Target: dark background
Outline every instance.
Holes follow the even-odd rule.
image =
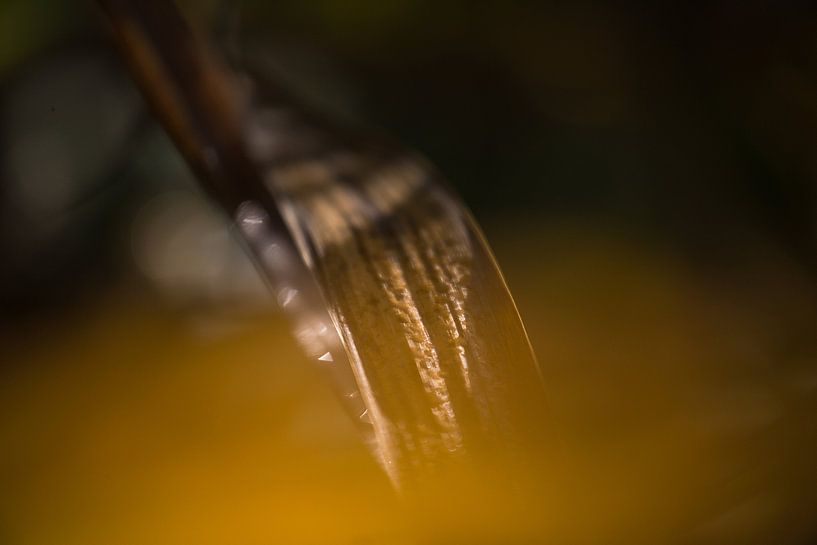
[[[431,2],[409,0],[381,3],[357,0],[352,2],[244,2],[239,9],[232,3],[188,2],[188,12],[213,30],[227,49],[267,67],[316,104],[382,128],[429,156],[446,173],[479,217],[527,216],[554,221],[568,219],[626,232],[672,248],[696,263],[725,267],[761,247],[776,252],[809,275],[815,274],[815,203],[813,145],[817,133],[815,9],[810,2],[660,2],[619,4],[611,2]],[[71,62],[98,62],[102,85],[125,87],[93,4],[7,1],[1,14],[6,33],[2,71],[7,108],[14,108],[15,89],[40,70]],[[3,201],[8,231],[26,229],[12,218],[19,205],[6,182]],[[22,294],[18,284],[5,282],[3,292],[16,300],[42,299],[39,284]],[[71,69],[66,68],[43,86],[66,85],[62,108],[70,108]],[[144,191],[141,181],[131,180],[109,203],[114,207]],[[83,141],[82,127],[63,124],[65,112],[53,111],[53,124]],[[118,178],[91,165],[83,177]],[[113,160],[116,148],[94,157],[100,163]],[[95,126],[92,107],[80,121]],[[14,279],[31,283],[30,268]],[[84,242],[98,244],[99,229]],[[15,138],[14,129],[6,129],[6,143]],[[14,178],[6,160],[5,179]]]

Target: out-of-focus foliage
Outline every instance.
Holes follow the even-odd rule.
[[[57,40],[71,35],[76,36],[89,25],[89,16],[91,12],[88,5],[80,3],[75,5],[57,0],[5,0],[0,6],[0,33],[3,37],[3,45],[0,49],[0,75],[6,76],[7,72],[19,67],[27,59],[53,44]]]

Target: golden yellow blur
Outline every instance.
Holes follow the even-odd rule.
[[[101,295],[88,310],[19,328],[14,338],[3,338],[5,364],[0,385],[0,529],[2,542],[17,544],[199,543],[208,544],[263,543],[311,544],[412,543],[768,543],[775,537],[794,539],[808,531],[815,493],[814,416],[817,361],[777,362],[781,333],[814,320],[812,308],[798,297],[797,276],[788,269],[747,262],[747,271],[768,288],[755,298],[732,283],[730,293],[701,279],[652,247],[567,227],[504,222],[491,238],[518,300],[543,367],[563,437],[568,463],[543,470],[550,485],[523,499],[506,497],[487,472],[478,490],[459,482],[460,494],[428,495],[412,506],[401,503],[321,377],[297,348],[282,317],[273,314],[237,319],[206,308],[175,310],[131,284]]]

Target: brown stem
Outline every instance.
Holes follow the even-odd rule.
[[[245,200],[259,201],[272,216],[277,214],[268,192],[264,190],[258,171],[246,155],[242,133],[245,103],[231,73],[193,32],[171,0],[98,0],[112,26],[114,37],[133,76],[154,112],[192,168],[211,194],[231,213]],[[273,219],[283,228],[280,218]]]

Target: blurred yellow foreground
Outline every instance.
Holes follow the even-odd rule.
[[[433,494],[422,506],[403,504],[365,449],[328,387],[298,350],[282,317],[272,312],[236,318],[213,308],[174,308],[130,281],[81,308],[19,327],[2,339],[7,364],[0,368],[0,544],[148,544],[581,543],[791,543],[807,539],[817,510],[817,471],[814,467],[817,362],[786,355],[786,332],[810,329],[816,310],[799,296],[798,278],[778,256],[759,255],[729,282],[706,280],[649,246],[565,227],[508,223],[488,229],[536,348],[561,427],[567,464],[552,470],[551,485],[520,499],[492,493],[491,474],[479,494],[467,488],[437,506]]]

